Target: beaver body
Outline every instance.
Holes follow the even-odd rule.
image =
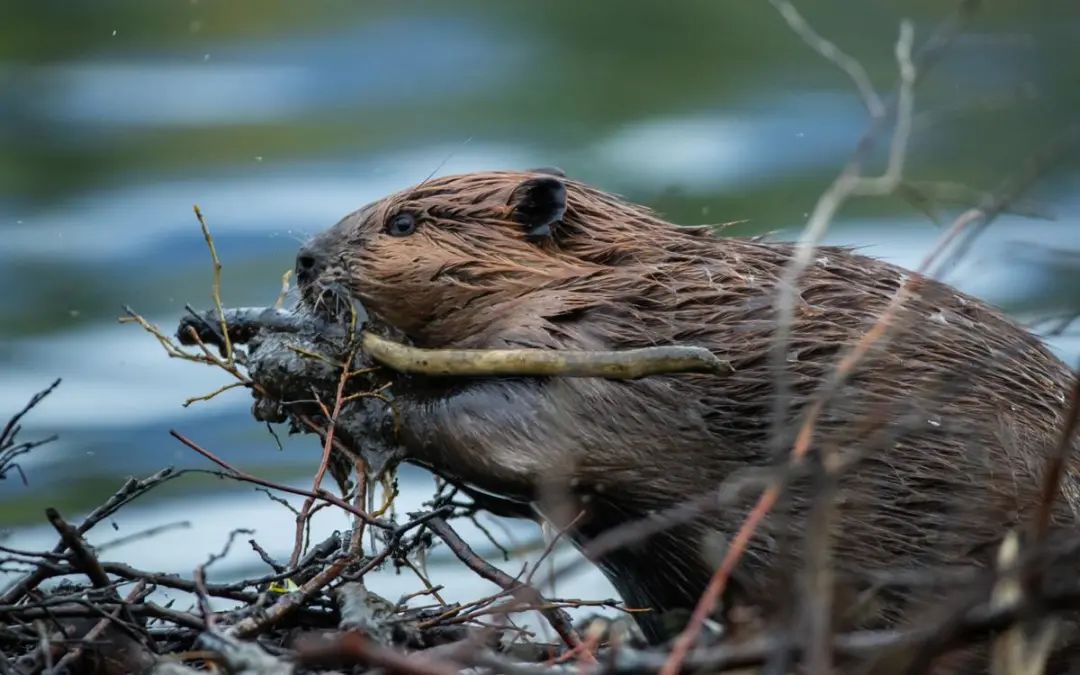
[[[395,329],[418,346],[472,348],[514,347],[605,350],[676,344],[704,346],[732,365],[728,375],[684,374],[620,381],[592,378],[402,379],[394,384],[407,460],[515,503],[534,504],[561,524],[576,519],[570,535],[581,545],[605,530],[702,496],[752,469],[778,464],[771,423],[777,381],[768,358],[775,334],[777,284],[794,250],[789,244],[719,237],[706,228],[682,228],[601,191],[548,172],[488,172],[436,179],[364,207],[314,239],[297,256],[300,284],[310,305],[342,291],[362,301],[374,321]],[[873,586],[875,574],[990,564],[1003,533],[1032,514],[1046,457],[1061,433],[1072,373],[1033,336],[981,301],[928,279],[921,292],[903,306],[887,339],[863,359],[814,427],[811,455],[843,466],[833,500],[837,507],[828,529],[838,582],[848,578],[856,595]],[[821,248],[801,279],[785,364],[790,394],[784,452],[810,401],[820,393],[842,355],[866,333],[911,272],[840,248]],[[695,605],[718,562],[718,554],[741,524],[759,489],[596,560],[628,605],[656,610],[637,617],[647,637],[657,642],[671,633],[666,617],[683,615]],[[798,557],[817,483],[805,477],[789,484],[787,504],[759,528],[733,578],[729,602],[771,611],[789,599],[778,590],[783,555]],[[912,609],[915,590],[888,588],[837,621],[850,626],[894,625]],[[1054,522],[1071,528],[1080,500],[1076,463],[1068,467]]]

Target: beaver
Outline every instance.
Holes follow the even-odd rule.
[[[673,225],[650,210],[551,170],[480,172],[432,179],[361,208],[310,240],[297,254],[296,270],[303,301],[314,310],[343,295],[362,303],[370,319],[419,347],[617,350],[659,345],[702,345],[730,363],[729,373],[660,375],[630,381],[598,378],[428,378],[401,375],[393,384],[405,459],[508,505],[504,513],[554,518],[545,499],[556,494],[570,507],[560,522],[580,547],[616,527],[707,494],[744,472],[778,464],[772,412],[779,387],[769,354],[775,340],[777,287],[795,249],[791,243],[721,236],[713,227]],[[903,305],[886,340],[862,360],[816,422],[810,458],[840,460],[827,534],[836,570],[860,594],[892,571],[982,568],[990,564],[1003,534],[1033,515],[1046,458],[1062,433],[1072,372],[1035,337],[990,306],[943,283],[925,279],[920,292]],[[784,361],[789,411],[779,428],[793,430],[834,373],[838,360],[874,323],[912,272],[841,247],[821,247],[797,284],[797,302]],[[654,610],[636,615],[644,635],[655,643],[669,637],[701,596],[724,546],[738,529],[757,491],[594,560],[629,606]],[[783,514],[773,514],[757,531],[732,578],[724,605],[778,610],[787,597],[777,590],[788,555],[798,557],[807,517],[821,483],[803,475],[789,480]],[[883,589],[844,626],[894,625],[916,607],[914,590]],[[1080,499],[1078,465],[1070,461],[1052,519],[1059,526],[1074,527]]]

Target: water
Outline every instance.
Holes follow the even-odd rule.
[[[168,359],[148,334],[115,321],[126,303],[170,331],[186,303],[208,307],[211,265],[190,206],[203,207],[224,263],[224,300],[229,306],[271,302],[300,242],[370,200],[436,173],[550,165],[654,207],[682,224],[739,221],[731,233],[793,236],[860,134],[866,118],[846,79],[792,36],[766,3],[704,2],[647,3],[607,0],[588,3],[366,3],[293,7],[258,3],[25,3],[9,8],[0,35],[0,284],[0,419],[58,376],[63,385],[25,421],[25,439],[58,432],[61,439],[24,459],[29,486],[14,478],[0,483],[0,521],[14,546],[43,549],[56,538],[43,524],[42,508],[53,504],[72,520],[107,498],[127,475],[145,475],[165,465],[206,468],[206,463],[166,435],[174,427],[250,472],[305,485],[318,459],[313,438],[287,438],[283,451],[249,415],[250,397],[238,390],[184,409],[182,401],[228,382],[218,371]],[[1076,114],[1080,57],[1080,10],[1074,2],[988,8],[919,90],[910,177],[990,189]],[[1080,165],[1072,156],[1034,189],[1026,205],[1054,220],[1003,216],[948,279],[1026,320],[1078,308]],[[108,558],[185,574],[222,547],[230,530],[246,526],[271,554],[285,559],[292,544],[292,514],[245,486],[192,477],[125,510],[90,537],[97,543],[167,522],[186,521],[189,525],[108,551]],[[896,78],[891,51],[900,9],[911,12],[921,39],[941,16],[940,3],[815,3],[808,19],[862,60],[882,91]],[[912,268],[931,248],[941,229],[901,199],[859,200],[844,211],[827,238]],[[442,556],[432,561],[434,582],[446,584],[448,599],[474,599],[490,586]],[[246,545],[237,545],[211,578],[266,572]],[[594,598],[614,595],[597,573],[588,571],[560,585],[560,594]],[[416,507],[431,493],[427,475],[410,469],[402,475],[402,512]],[[419,588],[412,577],[384,574],[372,585],[390,597]],[[1075,332],[1050,339],[1054,351],[1076,364],[1080,343]],[[316,519],[315,538],[347,524],[329,511]],[[515,539],[536,543],[533,526],[509,523]],[[503,566],[515,574],[536,550]],[[950,202],[937,212],[946,221],[961,207]],[[464,534],[484,545],[471,525]]]

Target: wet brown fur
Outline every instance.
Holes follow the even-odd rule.
[[[717,237],[708,229],[668,224],[647,209],[567,179],[567,212],[546,241],[528,242],[512,213],[516,190],[532,173],[490,172],[440,178],[383,199],[350,215],[308,245],[330,261],[311,288],[345,286],[375,317],[423,347],[518,347],[612,349],[671,344],[704,345],[734,366],[731,375],[672,375],[627,382],[592,379],[511,379],[459,382],[404,380],[395,387],[405,418],[407,458],[446,476],[516,500],[537,501],[548,485],[564,487],[586,513],[575,535],[579,544],[608,528],[711,490],[744,469],[774,464],[769,432],[775,379],[769,368],[776,285],[793,249],[787,244]],[[830,536],[839,570],[858,573],[988,564],[1005,529],[1031,517],[1046,456],[1061,430],[1071,372],[1035,338],[983,302],[929,280],[920,296],[907,303],[889,340],[865,360],[818,424],[812,452],[859,460],[842,477]],[[910,272],[840,248],[824,247],[803,275],[787,363],[794,424],[847,349],[870,327]],[[755,494],[599,562],[628,604],[678,612],[694,606],[716,562],[716,548],[735,533]],[[814,483],[804,479],[791,486],[790,516],[769,518],[738,567],[734,597],[767,612],[785,598],[776,585],[785,540],[797,557]],[[853,626],[891,624],[899,620],[913,591],[883,592],[868,608],[843,619]],[[1071,463],[1055,518],[1071,528],[1080,499],[1077,465]],[[413,235],[395,238],[384,231],[389,218],[405,210],[419,218]],[[640,623],[653,640],[664,636],[660,620],[646,616]]]

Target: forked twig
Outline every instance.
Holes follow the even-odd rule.
[[[886,113],[886,106],[876,91],[865,69],[859,61],[844,52],[834,43],[823,37],[808,23],[791,3],[786,0],[769,0],[774,8],[779,12],[793,32],[803,39],[813,50],[835,65],[849,76],[859,93],[870,116],[875,119],[884,117]]]
[[[198,205],[194,205],[193,209],[199,223],[212,259],[213,271],[212,298],[219,318],[222,337],[224,343],[225,359],[228,365],[233,365],[234,359],[234,354],[228,331],[221,295],[221,279],[222,265],[218,256],[213,238]]]

